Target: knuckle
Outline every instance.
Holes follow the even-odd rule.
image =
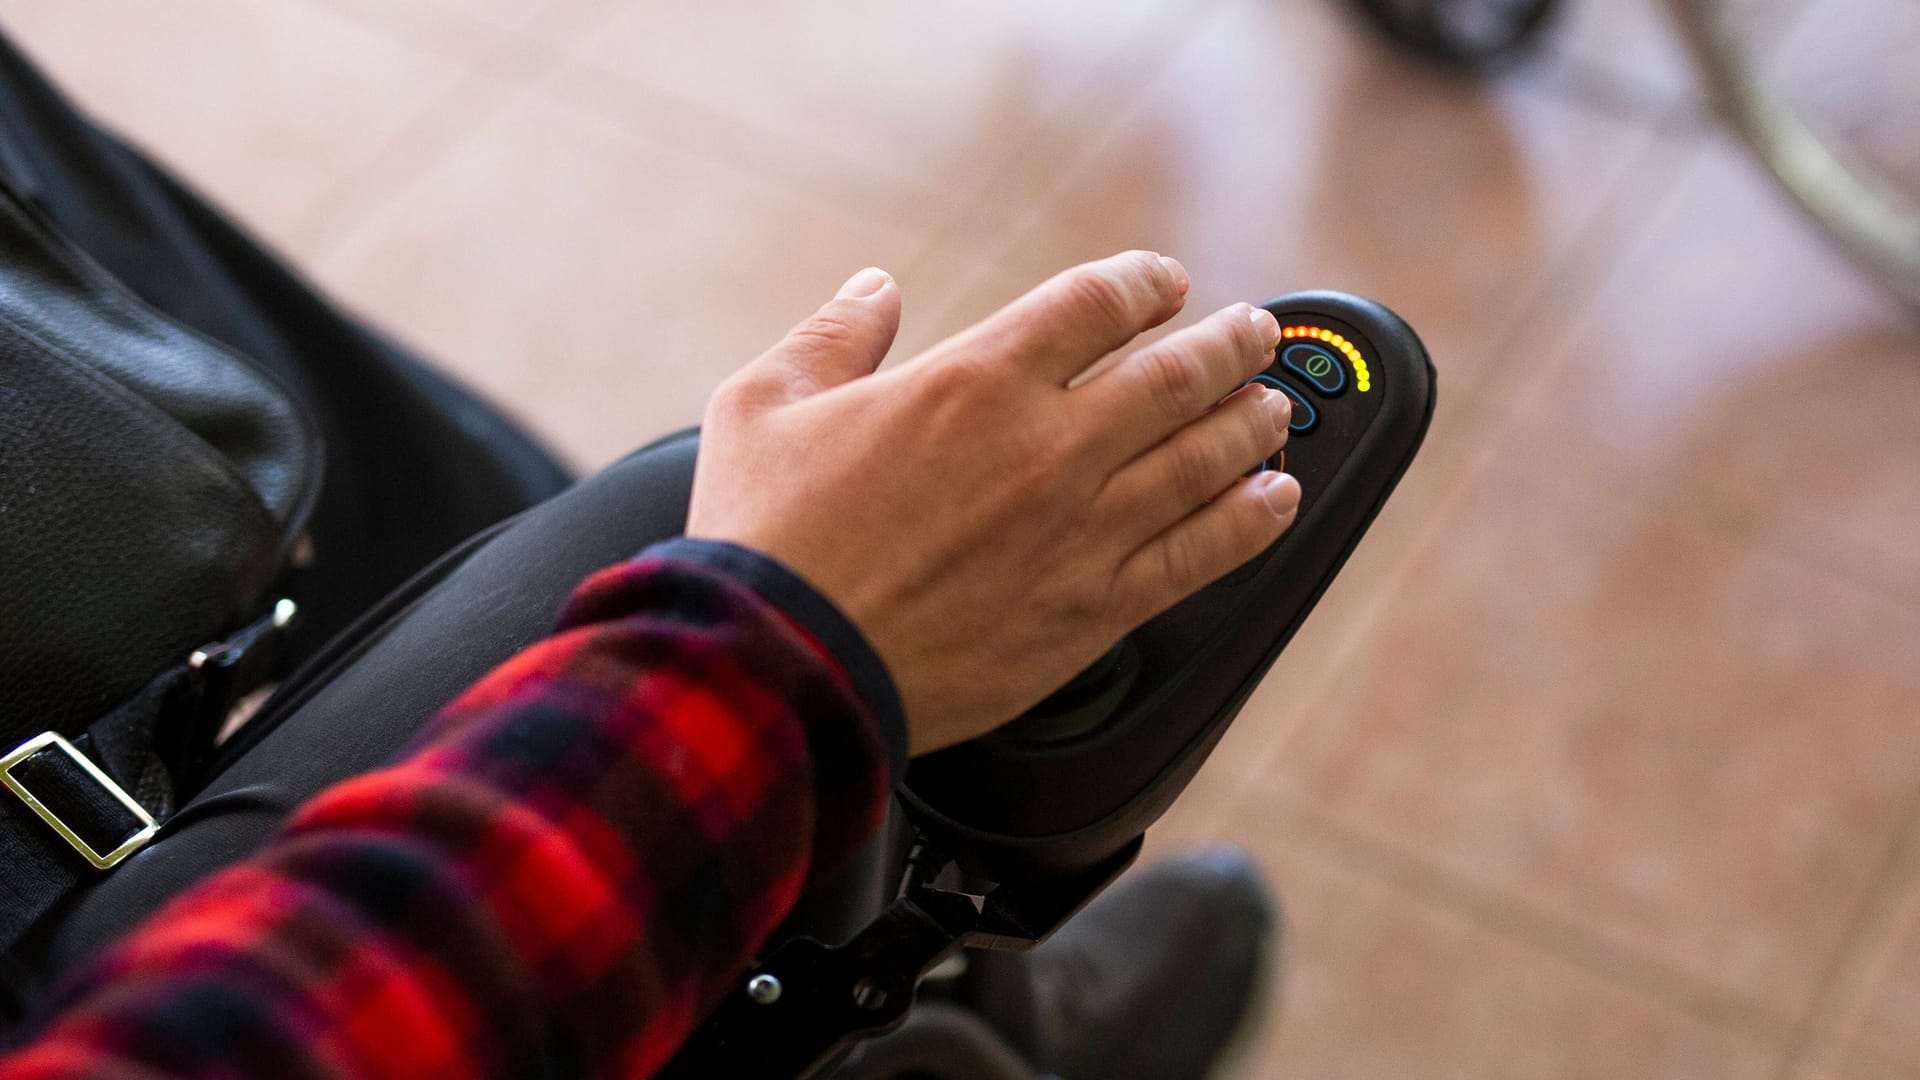
[[[1279,449],[1286,442],[1286,428],[1268,410],[1268,399],[1262,395],[1249,393],[1242,409],[1242,424],[1241,431],[1247,448],[1253,456],[1260,457]]]
[[[1207,446],[1198,440],[1184,440],[1169,447],[1171,483],[1187,504],[1196,505],[1216,493],[1215,477],[1216,472],[1214,455]]]
[[[755,391],[755,381],[750,367],[739,370],[727,377],[715,388],[708,402],[708,414],[713,417],[728,418],[736,416],[748,410]]]
[[[1196,582],[1201,562],[1201,553],[1198,540],[1192,530],[1183,530],[1168,536],[1160,549],[1160,574],[1163,585],[1170,591],[1183,594]]]
[[[1102,329],[1116,333],[1124,332],[1134,320],[1132,297],[1127,282],[1109,268],[1090,266],[1071,271],[1063,285],[1069,306],[1081,316],[1097,323]]]
[[[821,353],[839,351],[855,343],[858,329],[850,320],[830,310],[824,310],[807,319],[794,328],[788,336],[788,346],[803,351]]]
[[[1103,623],[1110,617],[1110,598],[1100,589],[1090,586],[1070,590],[1061,599],[1063,613],[1077,625],[1095,625]]]
[[[1142,376],[1151,395],[1171,420],[1183,420],[1203,406],[1204,378],[1200,366],[1189,352],[1177,347],[1162,347],[1150,351],[1139,358]]]
[[[941,362],[925,365],[913,382],[914,392],[927,395],[936,401],[966,403],[997,396],[1003,370],[1000,366],[983,362],[971,357],[956,357]]]
[[[1098,434],[1084,425],[1070,421],[1046,426],[1052,429],[1048,434],[1039,437],[1031,455],[1047,472],[1051,490],[1062,493],[1072,490],[1069,479],[1090,475],[1089,462],[1093,460],[1100,444]]]

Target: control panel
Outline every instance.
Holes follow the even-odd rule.
[[[1294,474],[1302,488],[1301,506],[1294,527],[1270,550],[1144,625],[1044,702],[992,734],[916,761],[902,790],[902,804],[924,837],[972,872],[998,882],[1083,872],[1128,846],[1161,815],[1186,785],[1347,558],[1408,466],[1423,439],[1434,406],[1434,374],[1425,349],[1407,323],[1377,303],[1343,293],[1304,291],[1267,302],[1283,329],[1270,366],[1254,378],[1287,393],[1294,404],[1289,441],[1268,466]]]

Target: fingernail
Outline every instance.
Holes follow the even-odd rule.
[[[1263,471],[1252,482],[1257,492],[1276,516],[1284,517],[1297,511],[1301,498],[1301,492],[1298,482],[1291,474],[1275,471]]]
[[[1285,393],[1271,387],[1262,384],[1263,395],[1261,399],[1261,404],[1277,433],[1288,433],[1291,417],[1291,401]]]
[[[1264,340],[1269,341],[1271,347],[1277,347],[1282,337],[1281,328],[1275,316],[1264,308],[1256,306],[1252,308],[1249,318],[1262,335]]]
[[[860,271],[847,281],[836,295],[836,299],[864,299],[876,294],[893,278],[885,271],[876,267],[870,267]]]
[[[1160,261],[1172,276],[1176,284],[1177,290],[1181,296],[1187,295],[1190,287],[1190,279],[1187,272],[1180,262],[1170,257],[1161,256]]]

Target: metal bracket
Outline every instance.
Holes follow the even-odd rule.
[[[981,898],[911,882],[875,921],[843,946],[829,946],[808,938],[795,938],[777,947],[755,966],[660,1074],[662,1080],[684,1080],[723,1076],[733,1080],[791,1080],[815,1077],[837,1062],[855,1042],[891,1031],[905,1021],[921,978],[943,959],[960,948],[1023,950],[1042,942],[1117,878],[1136,859],[1142,843],[1138,838],[1120,852],[1083,874],[1063,878],[1002,883]]]

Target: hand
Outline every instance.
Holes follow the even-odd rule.
[[[1286,395],[1246,381],[1270,364],[1281,330],[1269,312],[1237,304],[1081,380],[1091,366],[1181,310],[1188,282],[1180,263],[1135,251],[1063,272],[996,314],[897,369],[875,375],[899,328],[901,290],[884,271],[865,270],[775,347],[722,384],[708,407],[693,489],[688,536],[734,542],[770,555],[810,582],[855,622],[887,665],[902,697],[915,755],[981,735],[1033,706],[1139,624],[1269,547],[1294,520],[1301,492],[1293,477],[1273,472],[1243,475],[1284,445],[1290,408]]]

